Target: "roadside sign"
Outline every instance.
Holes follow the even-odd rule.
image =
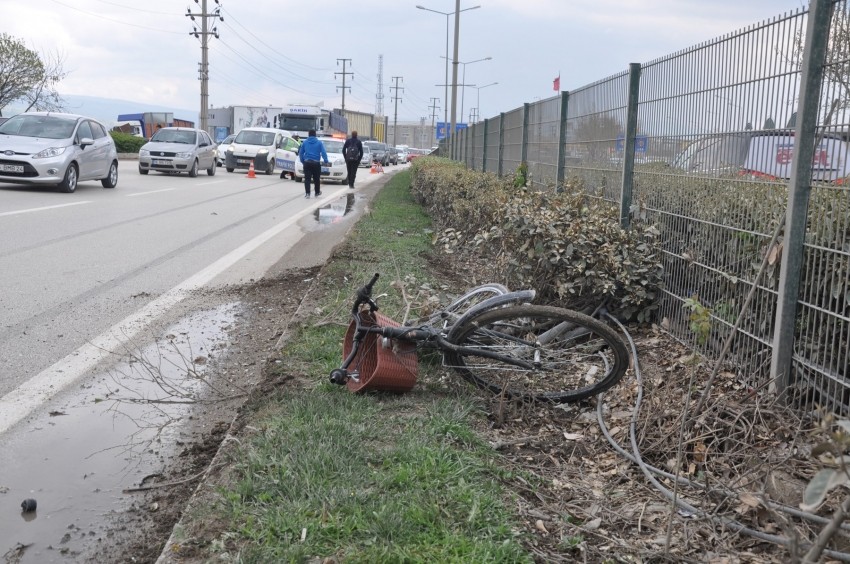
[[[439,140],[445,139],[447,136],[446,134],[450,127],[450,125],[445,122],[436,122],[436,138]],[[455,123],[455,130],[456,132],[460,130],[469,128],[467,123]]]
[[[635,136],[635,153],[646,153],[648,146],[648,137],[644,135],[640,136]],[[624,135],[619,135],[616,139],[616,151],[620,152],[624,151],[624,147],[625,141]]]

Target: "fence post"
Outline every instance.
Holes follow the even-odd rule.
[[[624,142],[624,157],[620,204],[620,227],[628,230],[630,226],[630,214],[634,175],[635,139],[637,132],[637,121],[641,65],[637,63],[630,63],[629,68],[629,85],[626,128]]]
[[[469,169],[470,167],[470,138],[472,137],[472,133],[474,125],[470,124],[465,131],[464,144],[464,162]]]
[[[810,4],[801,72],[798,115],[795,127],[795,145],[790,179],[788,189],[789,193],[782,252],[771,364],[771,379],[777,393],[782,393],[791,382],[791,367],[793,356],[796,317],[807,220],[808,203],[811,190],[812,169],[817,131],[823,69],[830,32],[831,0],[811,0]]]
[[[567,115],[569,91],[561,91],[560,113],[559,126],[557,167],[556,172],[556,192],[562,192],[565,178],[566,136]]]
[[[482,172],[486,172],[487,145],[488,127],[489,119],[484,119],[484,129],[482,147],[483,152],[482,155]]]
[[[523,105],[523,117],[522,134],[521,157],[520,161],[527,164],[528,134],[528,127],[530,104],[525,102]]]
[[[497,174],[499,177],[503,176],[503,161],[504,139],[504,134],[505,114],[503,111],[499,116],[499,136],[498,159]]]

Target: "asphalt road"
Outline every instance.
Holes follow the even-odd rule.
[[[262,174],[249,179],[244,172],[228,173],[221,167],[212,178],[202,171],[196,178],[155,173],[139,176],[135,160],[120,163],[118,187],[104,190],[98,182],[81,182],[73,195],[45,188],[0,184],[0,434],[38,404],[94,369],[122,339],[130,338],[170,310],[199,287],[257,279],[316,228],[320,215],[317,210],[345,198],[349,191],[346,186],[324,185],[321,199],[305,199],[303,184]],[[378,180],[361,168],[357,188]],[[302,248],[305,263],[316,254]]]

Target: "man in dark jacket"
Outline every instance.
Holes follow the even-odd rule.
[[[315,182],[315,197],[321,196],[320,180],[321,176],[321,163],[328,165],[330,164],[324,145],[316,136],[316,130],[309,130],[308,137],[301,145],[299,151],[299,158],[303,166],[306,195],[306,199],[310,197],[311,181]]]
[[[350,189],[354,188],[355,177],[363,155],[363,148],[362,143],[358,138],[357,131],[352,131],[350,138],[345,141],[342,151],[346,162],[348,185]]]

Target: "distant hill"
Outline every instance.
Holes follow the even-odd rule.
[[[198,109],[191,110],[124,100],[76,95],[62,95],[65,105],[64,111],[83,115],[97,119],[110,128],[116,122],[118,114],[150,112],[172,112],[174,117],[191,121],[198,125],[199,121]],[[23,108],[16,108],[11,105],[3,109],[3,117],[9,117],[21,112]]]

